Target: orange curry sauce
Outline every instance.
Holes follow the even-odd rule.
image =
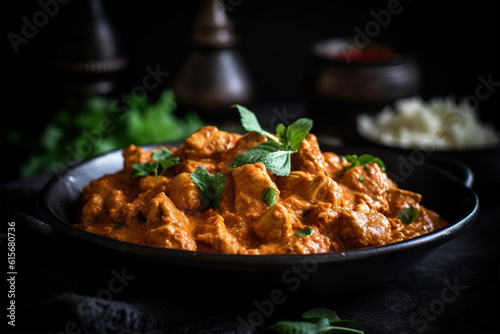
[[[235,156],[267,140],[265,136],[251,132],[243,135],[221,131],[212,126],[205,126],[195,132],[179,147],[168,147],[181,162],[168,169],[157,180],[155,176],[130,178],[132,164],[151,161],[151,152],[132,145],[123,151],[124,169],[114,174],[103,176],[84,187],[76,226],[87,231],[123,241],[158,247],[217,253],[262,255],[269,254],[302,254],[335,252],[389,244],[418,236],[442,227],[447,224],[438,214],[420,205],[421,195],[400,188],[373,162],[364,167],[343,168],[349,164],[334,153],[321,151],[313,133],[307,136],[291,159],[291,173],[287,176],[277,176],[267,170],[262,163],[248,164],[231,170],[231,162]],[[211,175],[221,171],[226,180],[219,206],[215,209],[202,206],[199,187],[189,177],[201,164]],[[401,210],[412,206],[418,209],[418,217],[411,224],[403,224],[397,216]],[[274,188],[278,194],[276,203],[270,207],[261,198],[262,192],[269,187]],[[303,230],[310,225],[314,230],[309,236],[298,236],[295,232]]]

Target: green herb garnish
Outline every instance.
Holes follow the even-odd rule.
[[[121,229],[121,227],[125,224],[122,222],[113,222],[113,225],[115,229]]]
[[[268,328],[283,334],[325,334],[330,333],[334,330],[363,334],[365,332],[348,327],[332,326],[333,323],[344,322],[357,323],[354,321],[341,319],[337,316],[336,312],[325,308],[316,308],[303,313],[302,318],[307,321],[281,321],[277,322]]]
[[[277,190],[271,187],[267,187],[269,188],[264,189],[261,195],[261,199],[269,206],[272,207],[275,203],[277,199]]]
[[[156,176],[157,175],[157,171],[159,164],[154,162],[149,162],[145,163],[136,163],[132,165],[132,170],[130,176],[130,178],[140,177],[144,177],[149,175],[153,172]]]
[[[358,157],[357,155],[353,154],[354,155],[349,155],[341,157],[342,162],[350,162],[351,164],[343,168],[345,170],[360,166],[365,167],[369,164],[372,163],[376,163],[384,173],[386,170],[385,165],[382,161],[382,160],[372,155],[368,154],[364,154]]]
[[[307,226],[302,230],[295,233],[296,236],[307,236],[311,235],[314,231],[314,230],[311,226]]]
[[[26,177],[42,171],[60,169],[64,163],[70,163],[127,146],[131,143],[140,146],[156,143],[175,142],[183,140],[206,123],[192,110],[182,117],[177,115],[177,103],[174,93],[171,89],[166,89],[154,100],[145,94],[133,91],[129,94],[123,94],[119,100],[103,96],[89,96],[82,100],[78,99],[69,99],[47,119],[46,125],[37,132],[26,134],[22,128],[23,124],[12,125],[12,129],[6,133],[8,141],[24,155],[27,159],[16,159],[20,165],[20,176]]]
[[[397,216],[403,224],[409,224],[413,222],[418,216],[418,209],[412,206],[400,210],[402,211],[400,212],[399,212]]]
[[[364,180],[364,178],[360,176],[359,178],[358,176],[358,180],[361,182],[365,181]]]
[[[132,165],[132,170],[129,178],[141,177],[149,176],[152,172],[155,176],[156,180],[169,168],[179,163],[180,159],[172,156],[172,152],[166,148],[161,148],[151,154],[151,158],[155,161],[153,162],[141,163],[136,163]],[[162,169],[161,174],[158,174],[158,169],[161,165]]]
[[[222,189],[225,185],[226,180],[223,175],[219,171],[216,175],[211,175],[203,166],[199,166],[195,171],[190,174],[192,181],[201,189],[200,199],[204,207],[209,206],[213,208],[217,208],[220,202],[222,193]]]
[[[281,144],[274,142],[265,142],[254,147],[249,150],[238,155],[232,160],[232,168],[238,167],[247,164],[253,164],[257,162],[262,162],[268,170],[279,176],[285,176],[289,175],[291,168],[291,159],[290,155],[295,151],[282,150]]]
[[[257,162],[262,162],[268,170],[279,176],[288,176],[291,169],[291,154],[296,153],[302,141],[309,133],[313,124],[312,120],[305,118],[298,119],[287,127],[280,123],[276,128],[276,136],[262,129],[255,115],[246,108],[239,105],[233,105],[240,113],[242,126],[249,132],[256,132],[266,136],[271,140],[254,147],[247,151],[240,154],[234,158],[231,164],[232,168],[238,167],[247,164],[253,164]]]
[[[251,132],[256,132],[263,135],[267,136],[275,141],[279,141],[277,137],[267,131],[263,130],[254,113],[244,107],[240,105],[234,104],[236,105],[231,105],[231,108],[236,108],[240,115],[240,120],[243,127],[246,131]]]

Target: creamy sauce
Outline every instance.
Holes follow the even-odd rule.
[[[230,170],[231,162],[235,156],[267,140],[265,136],[254,133],[243,135],[221,131],[211,125],[194,132],[180,147],[168,147],[181,162],[168,169],[159,177],[130,178],[131,164],[151,161],[151,151],[131,145],[123,151],[124,167],[121,171],[101,177],[84,187],[76,226],[87,231],[122,241],[158,247],[217,253],[262,255],[269,254],[304,254],[342,251],[384,245],[415,237],[442,227],[448,224],[438,214],[420,205],[421,195],[400,188],[373,162],[364,167],[344,168],[350,164],[334,153],[321,151],[314,135],[308,135],[292,158],[290,176],[277,176],[267,170],[262,163],[249,164]],[[200,189],[188,175],[202,165],[212,174],[221,172],[226,180],[219,206],[215,209],[204,207],[200,199]],[[418,209],[417,219],[409,224],[403,224],[397,216],[400,211],[411,206]],[[274,188],[278,193],[276,203],[271,207],[262,200],[261,195],[266,188]],[[295,234],[310,225],[312,233],[303,237]]]

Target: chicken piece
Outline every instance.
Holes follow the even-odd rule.
[[[161,184],[166,183],[170,180],[167,177],[163,176],[159,176],[157,177],[153,175],[138,178],[139,180],[139,184],[140,192],[143,193],[149,190],[154,188],[157,184]]]
[[[134,198],[138,196],[140,190],[135,187],[137,180],[131,180],[129,177],[130,173],[123,170],[113,174],[108,174],[101,177],[99,179],[93,180],[87,185],[83,187],[83,192],[81,200],[84,204],[91,199],[90,198],[95,194],[100,194],[103,198],[107,196],[107,194],[115,190],[119,190],[123,192],[127,197]],[[132,182],[132,186],[128,185]]]
[[[329,203],[320,203],[310,207],[304,214],[304,221],[305,225],[315,226],[321,234],[325,235],[329,239],[330,243],[330,251],[341,251],[343,250],[339,244],[340,240],[339,239],[338,231],[340,215],[340,211],[332,209],[332,205]]]
[[[422,206],[420,203],[422,197],[420,194],[397,188],[391,188],[388,193],[388,201],[390,205],[390,209],[386,214],[387,217],[391,217],[393,220],[393,238],[397,238],[397,231],[403,235],[405,239],[412,238],[445,226],[447,222],[441,218],[437,213]],[[398,217],[398,215],[403,209],[413,207],[418,210],[418,214],[415,220],[409,224],[402,223]]]
[[[196,210],[200,208],[202,203],[200,197],[201,190],[192,180],[188,173],[181,173],[173,178],[166,184],[165,189],[165,193],[172,201],[179,210],[186,211],[191,211]]]
[[[107,212],[111,213],[121,208],[125,205],[127,204],[128,200],[126,195],[120,190],[112,190],[105,195],[104,200],[104,207]]]
[[[335,181],[325,174],[313,175],[300,171],[294,171],[287,177],[281,177],[276,180],[277,184],[282,193],[282,198],[284,199],[294,196],[313,204],[324,202],[330,203],[337,208],[345,205],[342,189]]]
[[[318,144],[316,136],[312,134],[308,134],[306,138],[302,142],[299,147],[297,153],[291,156],[291,171],[304,171],[315,175],[324,174],[325,172],[325,161],[321,151]]]
[[[387,200],[387,191],[394,185],[388,177],[386,173],[382,171],[378,165],[374,163],[370,163],[364,167],[356,167],[348,169],[344,172],[342,177],[338,181],[340,185],[348,188],[344,193],[348,194],[347,198],[354,206],[365,204],[377,211],[386,212],[389,208],[389,204]]]
[[[141,213],[147,220],[145,226],[147,230],[145,237],[146,244],[153,246],[167,248],[174,248],[188,250],[196,250],[196,244],[191,235],[189,221],[187,217],[183,212],[176,208],[173,202],[162,192],[146,203],[141,209]]]
[[[237,240],[226,228],[223,217],[218,215],[206,219],[205,223],[200,226],[196,240],[201,250],[213,252],[231,254],[237,254],[240,246]]]
[[[174,175],[185,173],[189,174],[197,170],[199,166],[204,167],[210,174],[214,174],[220,171],[218,168],[218,165],[210,160],[204,160],[206,161],[187,159],[185,160],[181,160],[180,163],[170,168],[169,171]]]
[[[98,222],[100,220],[98,219],[104,212],[104,200],[102,196],[98,194],[93,194],[89,201],[83,206],[81,215],[80,220],[80,227],[84,229],[92,225],[94,221]]]
[[[130,145],[125,149],[123,150],[122,155],[124,158],[124,170],[130,172],[133,164],[138,163],[145,163],[151,160],[151,152],[143,150],[142,148],[134,145]]]
[[[310,254],[327,253],[330,249],[330,243],[327,237],[319,233],[315,230],[310,236],[297,236],[293,234],[287,237],[271,242],[263,244],[258,248],[258,255],[275,254]]]
[[[292,230],[290,214],[284,206],[278,203],[270,208],[259,218],[257,222],[252,225],[252,229],[259,238],[267,241],[280,239],[285,237],[292,233]]]
[[[212,174],[218,171],[224,174],[228,173],[232,166],[232,161],[238,154],[242,153],[259,144],[267,141],[267,138],[264,136],[254,132],[249,132],[243,136],[240,135],[232,148],[222,153],[215,163],[214,162],[215,169]]]
[[[223,154],[223,159],[230,162],[238,155],[249,150],[250,149],[262,143],[267,141],[267,137],[263,135],[259,134],[255,132],[249,132],[242,136],[238,139],[233,147]]]
[[[389,204],[389,210],[385,213],[389,217],[397,217],[398,213],[405,208],[412,206],[417,208],[417,204],[420,203],[422,197],[420,194],[405,190],[397,188],[393,188],[387,191],[387,200]]]
[[[187,250],[194,251],[197,249],[197,245],[189,233],[184,229],[179,227],[172,224],[167,224],[157,228],[147,231],[145,237],[145,244],[152,246],[166,248]]]
[[[270,178],[264,165],[261,162],[253,164],[249,164],[236,168],[232,172],[232,176],[234,184],[234,190],[235,196],[234,203],[235,213],[250,220],[257,218],[270,207],[261,199],[262,193],[266,188],[274,188],[277,192],[277,198],[279,198],[279,190],[275,183]]]
[[[337,174],[343,170],[344,166],[341,159],[337,154],[330,152],[324,152],[323,155],[325,162],[325,169],[327,173],[330,177],[334,178],[336,174]]]
[[[391,225],[385,216],[379,213],[372,213],[368,214],[361,212],[344,210],[340,212],[340,217],[337,221],[337,231],[340,247],[346,250],[366,247],[383,245],[390,240],[391,232]]]
[[[143,217],[141,214],[141,208],[149,201],[154,197],[160,193],[164,192],[165,187],[168,182],[168,178],[163,178],[158,180],[157,184],[152,188],[143,193],[141,193],[131,202],[124,205],[119,208],[110,211],[111,217],[114,221],[125,222],[135,224],[144,222]]]
[[[178,209],[168,196],[167,196],[162,192],[150,200],[140,209],[142,216],[146,218],[146,223],[145,225],[146,229],[155,228],[159,226],[169,224],[189,231],[190,226],[188,218],[185,213]]]
[[[216,126],[204,126],[190,135],[185,141],[185,143],[178,149],[177,153],[181,158],[186,159],[202,160],[203,159],[210,158],[214,155],[224,152],[233,147],[237,137],[236,137],[229,133],[224,131],[220,131]]]

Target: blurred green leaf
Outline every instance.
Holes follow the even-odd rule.
[[[98,96],[91,96],[78,105],[75,101],[71,101],[66,107],[62,108],[53,115],[35,144],[19,136],[19,131],[12,131],[11,139],[16,139],[17,144],[31,150],[30,155],[20,169],[20,176],[26,177],[51,168],[54,163],[58,165],[67,163],[69,151],[73,151],[71,158],[84,159],[109,151],[125,147],[130,144],[141,145],[181,141],[205,124],[198,115],[192,112],[181,118],[175,114],[177,105],[173,91],[168,89],[163,92],[156,102],[151,101],[144,95],[131,95],[126,99],[120,101]]]

